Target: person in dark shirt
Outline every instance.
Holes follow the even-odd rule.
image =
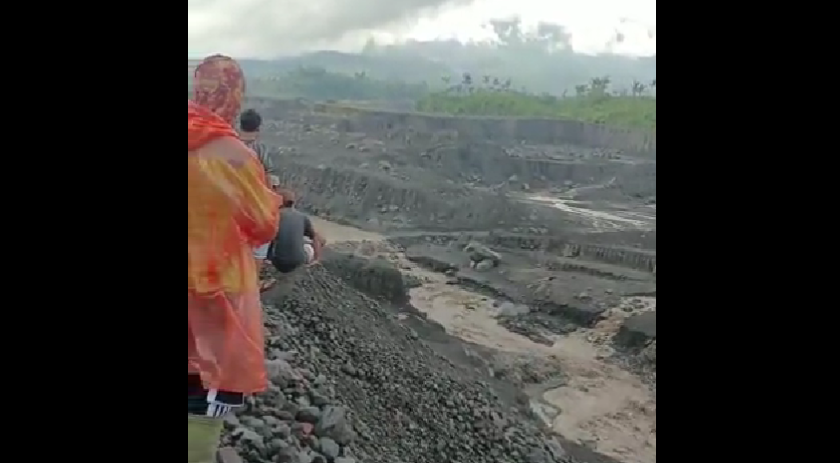
[[[261,115],[254,109],[249,109],[240,114],[240,138],[244,144],[254,152],[263,166],[267,174],[277,174],[274,163],[274,153],[270,148],[259,140],[259,137],[262,121]]]
[[[275,175],[275,168],[273,162],[273,153],[264,143],[260,142],[259,137],[262,121],[261,115],[255,109],[249,109],[241,113],[239,120],[239,132],[240,140],[250,149],[254,152],[264,169],[272,189],[276,191],[279,186],[279,178]],[[268,256],[267,253],[271,243],[265,243],[267,244],[254,248],[254,255],[257,265],[258,274],[262,275],[262,270],[264,263]],[[271,288],[275,283],[274,279],[269,278],[267,279],[261,279],[260,284],[261,291],[265,291]]]
[[[303,265],[311,265],[318,262],[321,256],[321,251],[325,241],[315,230],[309,217],[295,208],[295,194],[286,190],[278,190],[284,199],[280,214],[280,226],[275,239],[272,243],[269,252],[270,259],[276,269],[281,273],[290,273]]]

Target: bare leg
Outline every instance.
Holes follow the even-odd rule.
[[[214,418],[192,415],[188,415],[188,463],[214,463],[216,459],[216,451],[219,445],[223,423],[222,418]]]

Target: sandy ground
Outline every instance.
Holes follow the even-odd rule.
[[[379,234],[369,232],[356,228],[342,225],[312,216],[310,218],[316,231],[324,235],[328,243],[332,243],[352,241],[379,241],[383,240],[383,236]]]
[[[567,439],[587,444],[598,451],[627,463],[656,463],[656,398],[638,378],[603,359],[610,354],[608,340],[619,328],[623,319],[637,311],[655,309],[655,297],[636,301],[632,309],[621,306],[612,309],[608,317],[594,328],[557,338],[553,347],[537,344],[523,336],[511,332],[496,323],[494,316],[512,307],[495,307],[488,298],[445,283],[445,276],[420,269],[399,256],[400,265],[429,283],[411,291],[412,304],[460,338],[507,353],[526,356],[540,356],[556,363],[567,379],[562,387],[538,388],[535,399],[543,411],[544,418],[555,430]],[[381,235],[317,219],[313,225],[332,243],[351,241],[382,241]]]

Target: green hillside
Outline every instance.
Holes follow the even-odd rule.
[[[656,97],[645,96],[587,95],[560,98],[547,95],[545,96],[532,95],[520,92],[503,92],[488,90],[479,90],[468,93],[432,93],[419,100],[416,108],[423,112],[441,113],[457,115],[562,118],[619,126],[652,129],[656,129]]]

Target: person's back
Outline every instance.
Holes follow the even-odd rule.
[[[263,168],[240,140],[229,123],[205,107],[188,102],[188,462],[193,463],[212,463],[222,427],[221,417],[229,410],[244,403],[244,395],[263,391],[267,385],[263,340],[262,310],[259,298],[253,248],[270,241],[276,235],[281,199],[267,185]]]
[[[272,264],[282,273],[288,273],[306,263],[308,259],[304,247],[306,237],[312,238],[314,231],[309,217],[305,214],[292,207],[285,207],[280,210],[280,221],[281,225],[272,246]]]
[[[285,274],[290,273],[303,265],[317,262],[321,255],[321,249],[324,244],[323,238],[318,235],[309,217],[295,208],[295,196],[292,191],[284,189],[277,189],[278,193],[283,199],[283,206],[280,212],[280,226],[269,251],[269,259],[278,271]]]
[[[270,241],[277,233],[280,199],[265,183],[263,171],[240,141],[235,138],[235,133],[230,128],[230,133],[221,132],[211,139],[194,142],[191,134],[188,161],[188,299],[190,334],[189,371],[199,373],[208,389],[225,389],[247,394],[260,391],[265,387],[265,373],[263,364],[261,314],[255,264],[252,255],[253,247]],[[209,119],[208,113],[190,104],[189,113],[191,120]],[[224,333],[224,346],[211,346]],[[216,347],[235,351],[216,351]],[[208,311],[209,306],[218,306],[214,311]],[[231,346],[234,341],[241,345]]]
[[[267,386],[263,337],[262,313],[252,249],[272,240],[277,230],[281,199],[268,186],[264,168],[240,139],[232,124],[241,109],[245,79],[240,66],[229,57],[215,55],[204,60],[196,69],[193,101],[188,102],[188,463],[215,463],[222,425],[222,417],[232,409],[244,405],[244,395],[263,391]]]

